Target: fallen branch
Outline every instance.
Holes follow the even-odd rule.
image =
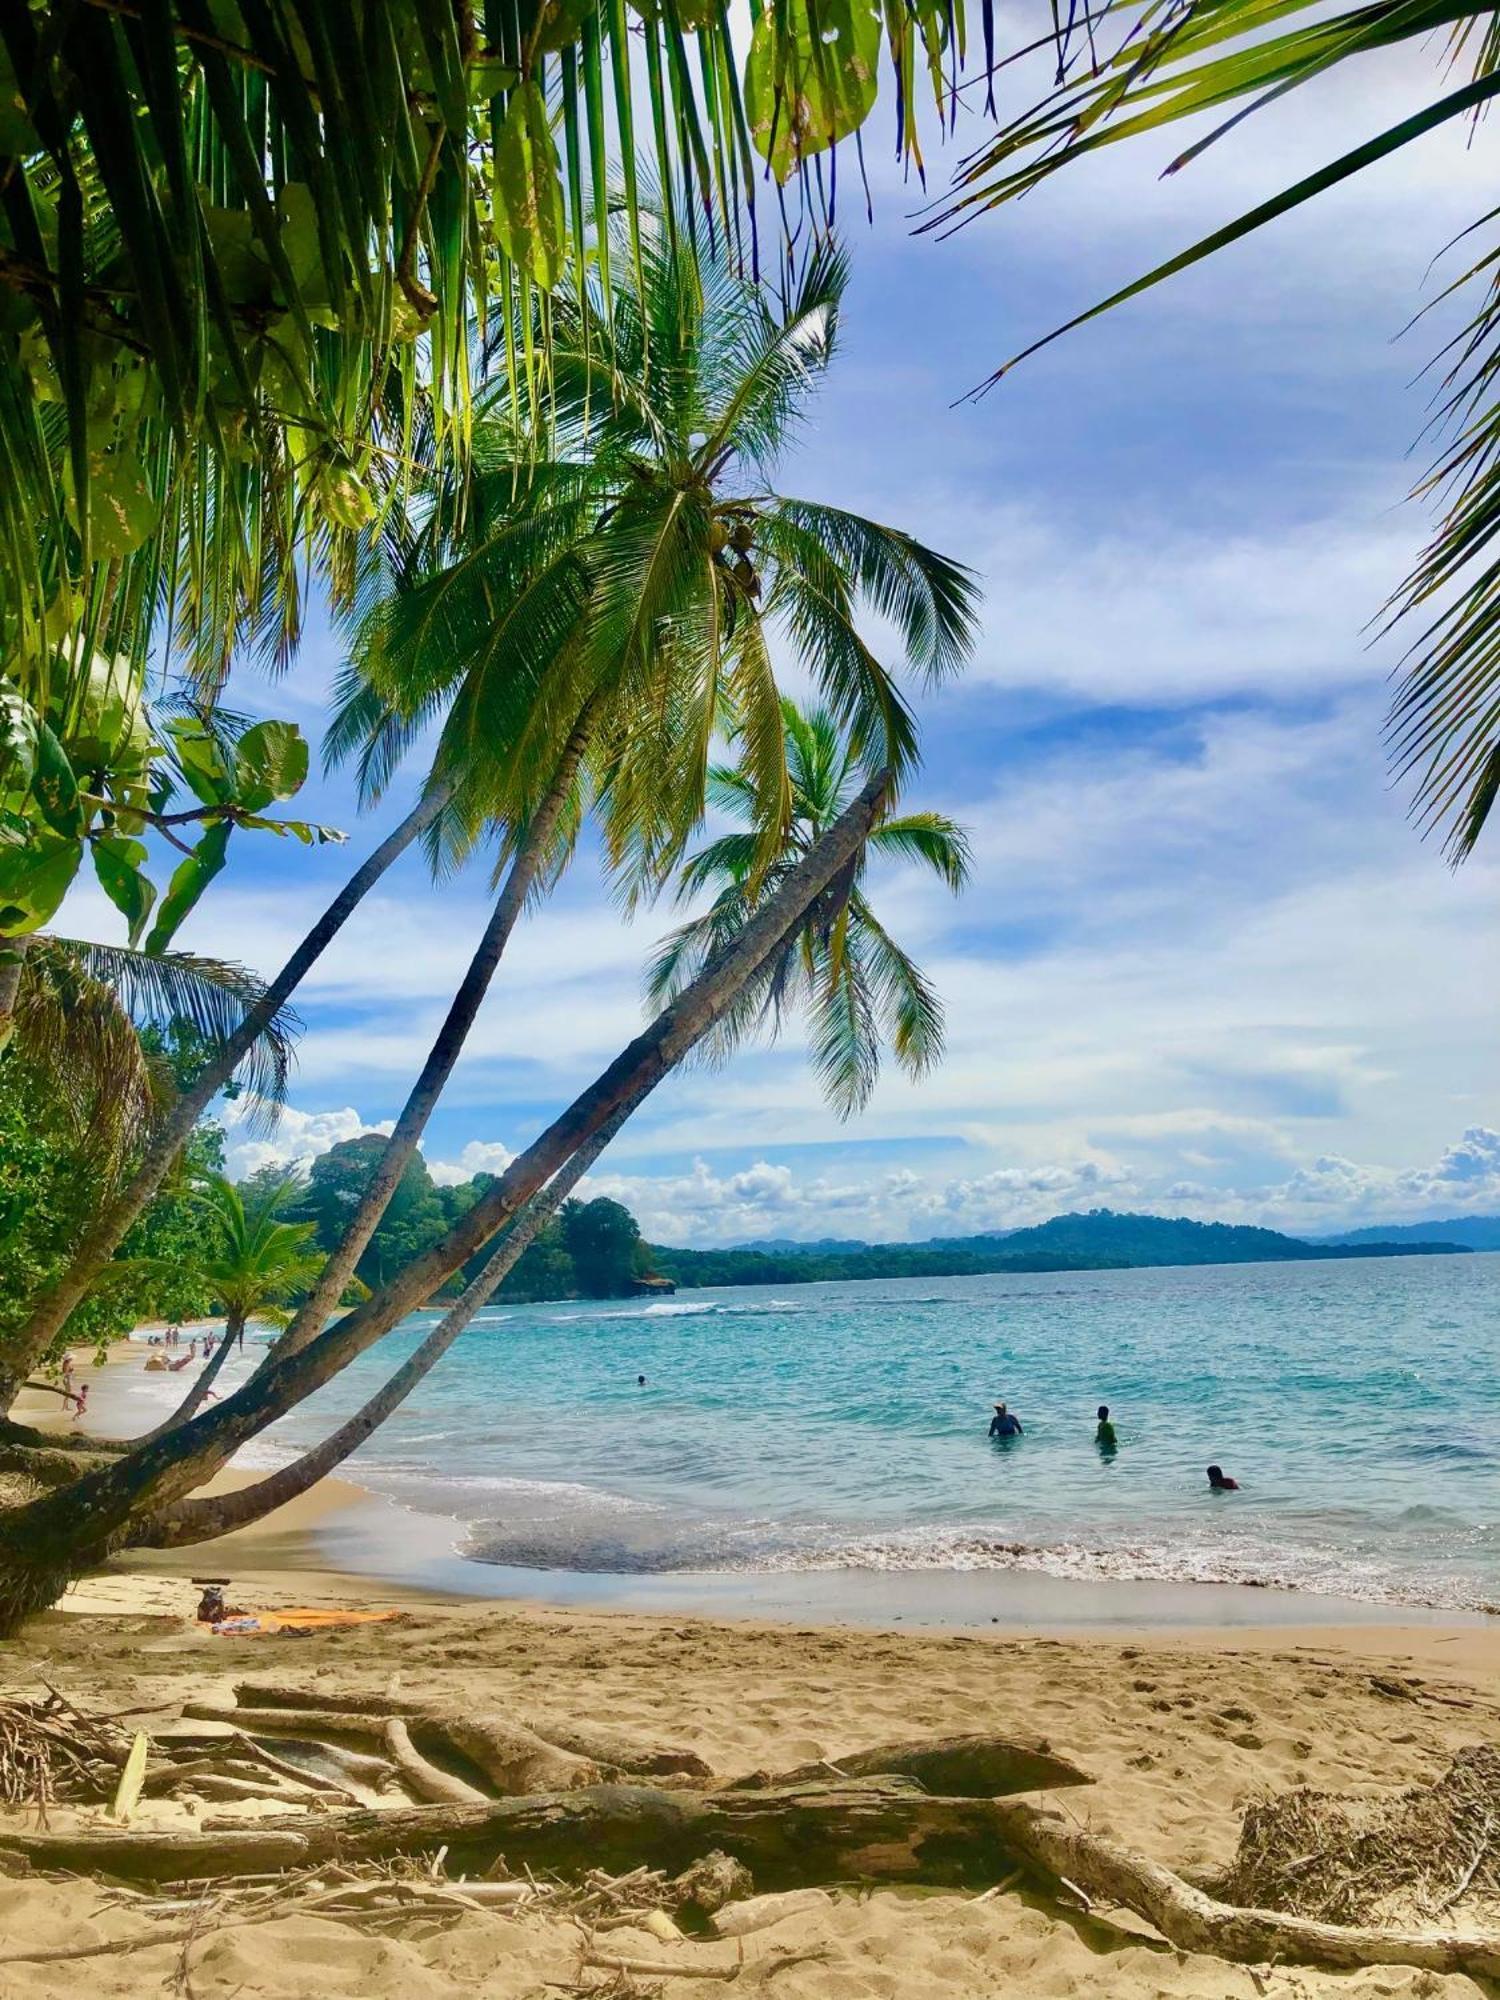
[[[907,1776],[931,1792],[950,1797],[991,1797],[1092,1784],[1093,1776],[1056,1752],[1042,1739],[970,1734],[921,1742],[886,1745],[795,1768],[767,1778],[754,1777],[739,1781],[741,1786],[761,1782],[778,1787],[793,1786],[830,1777]]]
[[[1500,1978],[1500,1934],[1449,1933],[1415,1934],[1375,1928],[1338,1926],[1307,1918],[1219,1903],[1161,1865],[1047,1808],[1016,1801],[995,1801],[996,1830],[1017,1854],[1101,1904],[1123,1905],[1149,1921],[1173,1946],[1239,1963],[1291,1963],[1341,1969],[1369,1966],[1400,1966],[1487,1979]]]
[[[684,1748],[642,1745],[588,1725],[545,1719],[515,1724],[538,1740],[605,1769],[640,1776],[683,1775],[707,1779],[713,1775],[711,1768],[698,1753]],[[433,1714],[432,1705],[393,1694],[341,1688],[326,1690],[253,1680],[236,1684],[236,1699],[250,1707],[307,1710],[325,1709],[376,1716]]]
[[[588,1868],[656,1867],[674,1875],[715,1847],[743,1862],[766,1887],[855,1879],[919,1881],[975,1885],[992,1881],[1015,1859],[996,1837],[993,1801],[932,1798],[911,1781],[899,1778],[708,1794],[611,1784],[470,1805],[441,1805],[213,1822],[198,1831],[81,1829],[66,1834],[0,1829],[0,1850],[21,1853],[36,1865],[91,1870],[137,1880],[175,1881],[328,1861],[378,1860],[448,1848],[452,1867],[480,1874],[502,1854],[512,1868],[527,1866],[576,1876]]]
[[[412,1743],[405,1723],[399,1716],[389,1716],[384,1723],[384,1740],[399,1771],[411,1790],[419,1797],[430,1802],[469,1803],[486,1804],[485,1794],[461,1779],[439,1769],[419,1753]]]
[[[196,1718],[226,1721],[246,1730],[306,1736],[323,1732],[385,1743],[385,1723],[394,1715],[402,1719],[413,1737],[436,1742],[476,1766],[502,1795],[572,1789],[596,1783],[605,1774],[597,1764],[549,1742],[525,1726],[497,1714],[346,1691],[323,1697],[314,1692],[246,1683],[236,1690],[239,1695],[256,1695],[265,1705],[228,1708],[210,1703],[189,1703],[183,1713]],[[295,1695],[308,1706],[292,1706],[286,1698]]]

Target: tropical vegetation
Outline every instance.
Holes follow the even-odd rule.
[[[1500,44],[1493,10],[1393,0],[1331,8],[1308,0],[1109,0],[1107,5],[1066,16],[1046,50],[1050,85],[974,150],[924,226],[946,230],[1015,199],[1113,145],[1189,126],[1168,174],[1184,169],[1271,105],[1302,104],[1365,56],[1395,60],[1409,107],[1401,118],[1251,208],[1034,343],[1025,354],[1153,287],[1446,127],[1477,122],[1500,89]],[[1500,580],[1495,538],[1500,519],[1500,406],[1494,393],[1500,352],[1500,280],[1491,203],[1480,193],[1472,227],[1451,245],[1448,271],[1428,305],[1456,308],[1456,324],[1438,354],[1435,408],[1428,428],[1441,440],[1436,461],[1417,486],[1418,496],[1439,503],[1437,530],[1385,609],[1411,636],[1389,717],[1389,737],[1396,767],[1414,784],[1414,812],[1422,827],[1441,829],[1455,863],[1470,854],[1500,793],[1500,677],[1495,636]],[[1004,363],[981,389],[993,386],[1024,354]]]
[[[540,322],[523,304],[475,357],[497,380],[475,398],[466,480],[444,467],[370,538],[350,616],[350,665],[329,747],[358,755],[372,797],[421,732],[436,723],[436,755],[402,842],[425,830],[437,865],[452,865],[492,838],[500,852],[495,911],[392,1136],[315,1172],[287,1212],[320,1238],[324,1261],[252,1380],[24,1510],[0,1584],[7,1618],[44,1599],[79,1563],[132,1538],[221,1532],[226,1509],[194,1521],[192,1492],[235,1448],[349,1363],[416,1305],[457,1283],[461,1295],[350,1429],[325,1441],[313,1463],[335,1463],[432,1366],[485,1298],[555,1226],[580,1283],[609,1285],[620,1247],[595,1204],[565,1208],[579,1179],[633,1109],[734,1010],[770,961],[797,960],[808,998],[842,966],[840,909],[860,875],[859,852],[915,766],[916,727],[898,677],[860,630],[865,610],[895,631],[908,673],[927,679],[958,667],[973,638],[974,585],[965,572],[897,530],[775,491],[768,476],[834,351],[845,265],[833,247],[818,251],[779,310],[735,266],[725,242],[695,244],[683,216],[643,221],[608,295],[597,272],[579,287],[558,286],[548,311],[549,371],[536,417],[510,372]],[[713,744],[733,739],[752,858],[736,885],[736,911],[649,1026],[508,1169],[466,1203],[438,1201],[448,1226],[434,1242],[415,1147],[519,918],[565,866],[587,814],[599,825],[607,865],[637,901],[667,886],[704,812]],[[124,1235],[156,1192],[222,1078],[211,1061],[180,1089],[130,1177],[85,1228],[71,1267],[34,1301],[21,1337],[45,1352],[118,1259]],[[813,823],[788,771],[787,744],[804,726],[783,704],[771,662],[773,634],[828,704],[816,727],[838,743],[837,776]],[[358,898],[345,891],[259,1003],[279,1006]],[[890,1027],[906,1060],[922,1037],[912,1022],[878,1009],[847,1040],[849,1063],[869,1074],[869,1043]],[[221,1070],[256,1012],[220,1046]],[[369,1295],[330,1321],[352,1284]],[[275,1500],[251,1488],[239,1516]]]

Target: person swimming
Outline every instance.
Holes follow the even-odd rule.
[[[1238,1482],[1225,1474],[1218,1464],[1210,1464],[1207,1468],[1207,1476],[1210,1489],[1215,1492],[1240,1490]]]
[[[997,1402],[994,1406],[995,1413],[989,1427],[988,1436],[1006,1438],[1024,1435],[1024,1429],[1018,1417],[1009,1411],[1005,1402]]]
[[[1101,1404],[1097,1409],[1097,1425],[1094,1441],[1102,1452],[1111,1453],[1118,1449],[1118,1439],[1115,1427],[1110,1418],[1109,1406]]]

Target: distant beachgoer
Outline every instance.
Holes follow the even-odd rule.
[[[86,1411],[90,1385],[86,1382],[79,1385],[74,1396],[75,1404],[73,1420],[75,1424],[81,1421]]]
[[[1095,1436],[1095,1443],[1103,1452],[1110,1453],[1118,1449],[1118,1440],[1115,1427],[1111,1420],[1109,1407],[1101,1404],[1097,1410],[1097,1426]]]
[[[997,1402],[994,1406],[995,1413],[989,1427],[989,1436],[1005,1438],[1024,1435],[1023,1427],[1018,1417],[1011,1413],[1004,1402]]]
[[[1225,1475],[1221,1467],[1216,1464],[1210,1464],[1206,1470],[1210,1489],[1214,1491],[1236,1491],[1240,1490],[1238,1481]]]
[[[168,1326],[165,1338],[167,1346],[174,1348],[180,1343],[180,1327],[175,1323]]]
[[[638,1374],[637,1381],[638,1387],[645,1387],[647,1383],[647,1377],[643,1374]]]
[[[144,1372],[166,1372],[171,1366],[162,1353],[157,1352],[150,1355],[144,1365]]]

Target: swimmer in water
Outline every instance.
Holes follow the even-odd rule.
[[[995,1413],[991,1421],[988,1436],[993,1437],[1007,1438],[1024,1435],[1023,1427],[1018,1417],[1009,1411],[1005,1402],[997,1402],[994,1406]]]
[[[1210,1489],[1215,1492],[1236,1491],[1240,1490],[1238,1482],[1224,1473],[1221,1467],[1216,1464],[1210,1464],[1206,1470]]]
[[[1112,1454],[1118,1449],[1118,1440],[1115,1427],[1111,1420],[1109,1407],[1101,1404],[1097,1410],[1097,1426],[1094,1440],[1101,1452],[1107,1455]]]

